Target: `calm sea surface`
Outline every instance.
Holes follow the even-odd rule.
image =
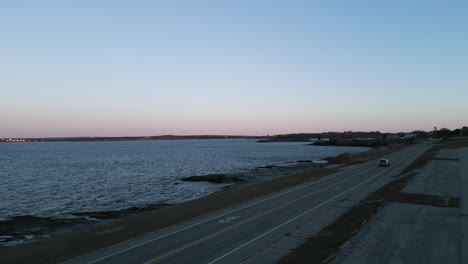
[[[345,152],[361,152],[369,148],[308,146],[304,143],[258,143],[254,140],[233,139],[227,140],[148,141],[106,142],[0,143],[0,221],[12,216],[29,215],[44,217],[62,217],[74,212],[118,210],[135,206],[139,207],[151,204],[166,203],[170,204],[190,200],[219,190],[224,186],[205,182],[181,182],[180,178],[196,175],[204,175],[218,173],[241,173],[257,167],[268,165],[285,165],[289,162],[301,160],[310,160],[332,156]]]

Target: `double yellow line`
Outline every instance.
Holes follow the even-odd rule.
[[[159,256],[143,262],[143,264],[151,264],[175,254],[183,250],[193,246],[197,244],[207,240],[215,236],[252,221],[260,217],[278,210],[291,204],[304,199],[310,196],[321,192],[331,188],[352,178],[363,172],[361,171],[356,171],[351,175],[345,178],[334,183],[328,185],[306,194],[295,199],[282,204],[276,207],[264,212],[253,216],[240,222],[213,233],[194,241],[170,251],[163,254]],[[396,157],[393,159],[399,159],[408,154],[409,150],[406,149]],[[361,185],[361,183],[357,185]],[[354,189],[355,187],[351,188]]]
[[[312,195],[323,191],[333,187],[354,177],[358,174],[356,172],[355,174],[347,177],[343,179],[332,184],[326,186],[304,195],[293,200],[289,201],[269,210],[251,217],[228,227],[213,233],[194,241],[165,253],[159,256],[149,260],[142,263],[145,264],[150,264],[158,261],[168,257],[183,250],[202,242],[207,240],[215,236],[247,223],[252,221],[260,217],[278,210],[291,204],[304,199]]]

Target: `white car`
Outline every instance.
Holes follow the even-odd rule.
[[[387,159],[380,159],[379,164],[378,162],[378,166],[385,167],[391,166],[390,165],[390,161]]]

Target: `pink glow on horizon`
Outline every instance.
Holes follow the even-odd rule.
[[[332,1],[301,1],[293,5],[284,0],[266,5],[261,1],[187,1],[182,5],[176,1],[146,1],[138,5],[123,1],[109,5],[105,2],[67,1],[23,4],[12,0],[7,8],[0,8],[0,33],[3,41],[0,51],[0,137],[136,136],[213,134],[232,135],[269,135],[293,133],[359,131],[404,132],[419,130],[431,131],[434,127],[454,129],[468,125],[468,80],[466,76],[468,65],[467,2],[458,1],[449,5],[435,1],[422,5],[418,2],[345,1],[338,5]]]

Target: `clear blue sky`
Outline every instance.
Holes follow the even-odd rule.
[[[272,1],[25,1],[0,1],[0,137],[109,136],[179,134],[233,134],[258,135],[305,132],[340,131],[344,130],[394,132],[420,129],[432,130],[434,126],[454,129],[468,123],[468,1]]]

